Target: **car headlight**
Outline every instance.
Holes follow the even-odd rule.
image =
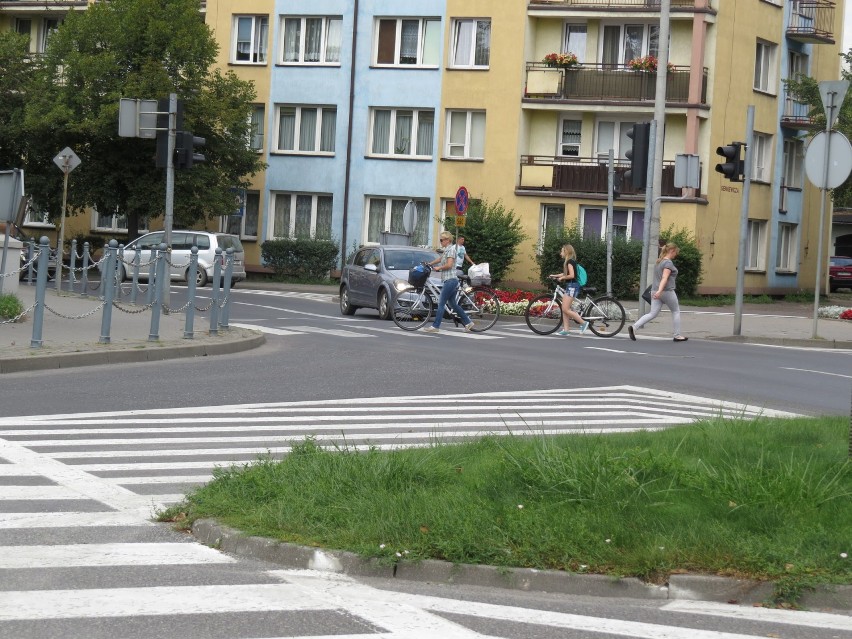
[[[410,284],[406,280],[400,279],[395,279],[393,283],[394,288],[397,292],[401,292],[408,289],[412,288]]]

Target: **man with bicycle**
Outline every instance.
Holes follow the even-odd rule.
[[[448,303],[451,308],[460,318],[466,331],[471,331],[475,326],[473,322],[456,300],[459,283],[456,270],[456,261],[457,255],[456,246],[453,242],[453,235],[445,230],[440,235],[440,242],[443,253],[440,259],[440,264],[433,269],[441,274],[442,286],[433,324],[424,328],[424,332],[437,333],[442,321],[445,307]]]

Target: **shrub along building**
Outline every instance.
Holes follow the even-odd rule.
[[[577,224],[586,236],[604,236],[607,212],[606,154],[613,148],[617,175],[627,170],[628,131],[636,123],[653,120],[656,59],[660,49],[660,2],[648,0],[441,0],[316,0],[308,4],[286,0],[207,0],[200,7],[220,46],[219,64],[256,83],[258,97],[252,117],[254,133],[249,142],[269,165],[243,196],[243,216],[219,219],[220,228],[241,234],[249,266],[260,267],[260,242],[277,237],[331,238],[346,256],[360,243],[381,240],[383,232],[403,232],[403,212],[410,201],[416,212],[413,242],[432,244],[444,217],[455,214],[454,194],[464,184],[473,196],[513,208],[529,238],[508,278],[519,285],[537,280],[535,252],[546,232]],[[743,188],[714,171],[716,148],[745,138],[747,106],[756,106],[745,281],[747,292],[781,293],[814,286],[821,193],[803,175],[804,138],[812,129],[809,107],[787,94],[783,80],[801,73],[822,80],[838,79],[840,30],[844,8],[832,0],[756,0],[739,4],[712,0],[671,0],[662,179],[661,228],[689,229],[702,252],[704,277],[699,293],[730,291],[735,287]],[[0,27],[30,30],[34,42],[56,25],[42,4],[0,2]],[[645,195],[624,182],[612,219],[615,233],[640,242],[645,214]],[[674,187],[674,158],[683,152],[700,158],[700,188]],[[93,218],[81,220],[87,231],[105,229]],[[54,3],[77,9],[86,2]]]

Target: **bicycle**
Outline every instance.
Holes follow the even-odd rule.
[[[393,307],[392,318],[396,325],[404,330],[414,331],[423,327],[434,317],[435,307],[440,296],[440,289],[427,279],[423,287],[410,286],[396,293]],[[496,293],[487,286],[471,286],[469,276],[459,276],[461,282],[455,299],[475,323],[472,333],[484,332],[494,326],[500,316],[500,304]],[[461,323],[461,318],[446,304],[444,311],[457,327]]]
[[[593,299],[597,289],[590,287],[583,287],[580,293],[586,295],[585,300],[580,301],[579,297],[572,302],[572,307],[589,325],[589,329],[598,337],[614,337],[623,327],[627,316],[622,305],[612,295],[606,294]],[[533,332],[542,335],[552,334],[562,326],[562,314],[561,299],[566,294],[563,286],[556,284],[553,294],[545,294],[531,299],[525,312],[526,323]]]

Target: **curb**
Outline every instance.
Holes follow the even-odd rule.
[[[262,346],[266,341],[264,334],[246,330],[248,336],[217,343],[184,344],[159,346],[155,343],[143,343],[132,346],[109,350],[66,353],[55,353],[5,359],[0,359],[0,374],[46,370],[98,365],[147,362],[230,354],[246,351]],[[94,346],[108,346],[98,344]]]
[[[734,336],[718,336],[705,338],[714,341],[786,346],[820,348],[833,349],[852,349],[852,341],[829,339],[782,338]]]
[[[248,558],[270,562],[287,568],[339,573],[355,576],[462,585],[471,585],[514,590],[590,596],[631,598],[647,600],[698,600],[758,606],[772,599],[775,583],[705,575],[671,575],[666,585],[647,584],[636,578],[621,578],[602,575],[583,575],[560,571],[459,564],[437,560],[391,563],[374,558],[364,558],[352,552],[307,547],[260,537],[248,536],[238,530],[223,526],[211,519],[201,519],[194,522],[190,532],[200,542],[224,552]],[[852,612],[852,585],[818,586],[798,598],[799,604],[810,609],[826,608]]]

